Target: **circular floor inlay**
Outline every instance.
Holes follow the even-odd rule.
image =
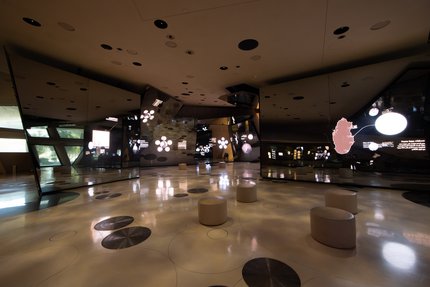
[[[300,278],[294,270],[286,264],[280,261],[274,259],[268,258],[256,258],[247,262],[244,266],[242,270],[242,275],[244,279],[248,286],[252,286],[256,287],[261,286],[293,286],[291,287],[301,286]]]
[[[130,247],[138,244],[142,242],[148,238],[151,234],[151,229],[144,227],[131,227],[127,228],[123,228],[112,233],[106,237],[102,240],[102,246],[108,249],[121,249]]]
[[[75,231],[64,231],[55,234],[48,239],[51,241],[57,241],[69,238],[74,236],[78,233]]]
[[[416,190],[418,191],[412,191],[404,192],[402,195],[404,198],[417,204],[419,204],[425,206],[430,207],[430,193],[427,191],[422,191]]]
[[[104,199],[105,199],[110,195],[106,194],[101,194],[103,195],[99,195],[94,198],[96,199],[101,200]]]
[[[130,216],[119,216],[115,217],[109,218],[98,223],[94,226],[94,229],[99,230],[113,230],[121,228],[126,226],[130,224],[134,221],[134,218]]]
[[[188,189],[188,193],[203,193],[208,192],[208,189],[204,188],[190,188],[192,189]]]
[[[173,195],[175,196],[173,197],[179,197],[177,198],[181,197],[185,197],[189,195],[186,193],[178,193]]]
[[[108,195],[108,198],[113,198],[121,196],[121,193],[115,193]]]
[[[210,230],[207,234],[209,238],[214,239],[219,239],[226,238],[228,236],[228,232],[226,230],[222,229],[212,229],[214,230]]]

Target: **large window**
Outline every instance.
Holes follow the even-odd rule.
[[[73,164],[75,161],[79,156],[83,149],[83,147],[81,146],[65,146],[65,148],[66,152],[71,164]]]
[[[49,138],[49,135],[47,130],[47,126],[39,126],[37,127],[31,127],[30,129],[26,129],[28,133],[31,137],[45,138]]]
[[[58,157],[56,152],[54,146],[50,145],[35,145],[35,148],[40,167],[51,166],[60,166],[61,164]]]
[[[84,137],[84,129],[76,128],[70,128],[60,127],[56,129],[58,130],[57,131],[60,137],[60,138],[75,139],[83,139]]]
[[[24,153],[28,152],[28,149],[27,144],[25,139],[9,138],[0,138],[0,152],[7,153]]]
[[[22,130],[23,128],[21,119],[19,111],[17,106],[0,106],[0,128],[17,129]]]

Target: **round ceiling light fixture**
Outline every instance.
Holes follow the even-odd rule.
[[[37,21],[31,18],[25,17],[23,17],[22,20],[28,24],[29,24],[36,27],[41,27],[41,23],[40,23]]]
[[[247,51],[252,50],[258,47],[259,44],[257,40],[253,39],[244,39],[246,40],[242,40],[238,45],[238,47],[240,50]]]
[[[249,154],[252,150],[252,148],[250,144],[248,143],[244,143],[242,146],[242,150],[245,154]]]
[[[336,35],[340,35],[346,33],[349,29],[349,27],[347,26],[341,26],[334,30],[333,34]]]
[[[379,109],[375,107],[372,107],[369,111],[369,115],[373,117],[374,116],[378,115],[379,111]]]
[[[172,141],[171,140],[167,140],[167,137],[165,136],[161,136],[161,140],[156,140],[155,143],[158,146],[157,149],[158,152],[162,152],[164,149],[164,151],[168,152],[170,151],[170,147],[168,146],[172,145]]]
[[[376,23],[370,27],[370,30],[374,30],[373,31],[382,29],[389,25],[392,22],[389,20],[386,20]]]
[[[163,20],[159,19],[158,19],[154,21],[154,24],[157,28],[162,29],[166,29],[168,26],[167,22]]]
[[[226,149],[228,144],[228,139],[227,141],[224,137],[220,137],[222,138],[217,141],[219,146],[219,149]]]
[[[375,122],[375,127],[378,132],[385,135],[394,135],[398,134],[402,132],[406,129],[407,125],[407,120],[402,114],[394,112],[386,112],[377,118]]]

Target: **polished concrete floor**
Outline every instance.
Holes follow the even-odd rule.
[[[404,199],[400,190],[369,188],[357,188],[359,212],[356,216],[357,244],[356,249],[346,250],[330,248],[315,241],[310,237],[309,211],[312,207],[324,205],[324,190],[343,187],[335,185],[287,181],[283,182],[260,179],[259,163],[229,163],[226,168],[208,167],[204,170],[189,166],[186,171],[171,167],[141,169],[141,178],[71,190],[80,196],[57,206],[18,215],[0,217],[0,286],[7,286],[182,286],[248,286],[257,286],[260,281],[243,277],[246,264],[260,257],[288,265],[299,277],[301,286],[415,286],[430,286],[430,208]],[[197,203],[200,198],[213,195],[225,197],[228,201],[228,221],[220,226],[209,227],[198,224]],[[242,180],[253,181],[258,185],[258,201],[253,203],[240,203],[235,200],[235,187]],[[289,286],[272,280],[272,286]],[[199,193],[188,193],[199,188]]]

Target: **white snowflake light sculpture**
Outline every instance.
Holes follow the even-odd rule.
[[[149,110],[151,111],[145,110],[144,110],[142,115],[141,116],[142,122],[145,123],[153,119],[154,119],[154,112],[155,114],[154,110]]]
[[[220,137],[222,138],[217,141],[220,149],[226,149],[228,144],[228,139],[227,141],[224,137]]]
[[[156,140],[155,143],[158,146],[157,149],[158,152],[162,152],[163,150],[167,152],[171,151],[169,146],[172,145],[172,141],[171,140],[167,140],[166,136],[162,136],[161,139],[162,140]]]

